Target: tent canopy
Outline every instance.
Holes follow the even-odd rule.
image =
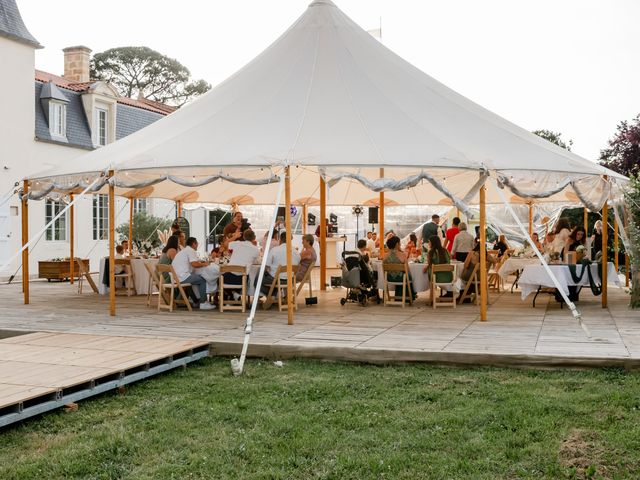
[[[613,183],[624,182],[626,178],[559,147],[511,123],[463,97],[403,60],[358,26],[329,0],[315,0],[295,23],[267,49],[238,72],[194,102],[130,136],[71,161],[55,169],[33,176],[32,198],[41,198],[53,192],[65,193],[80,190],[100,174],[114,169],[117,194],[132,196],[132,191],[146,188],[147,196],[175,199],[183,196],[194,202],[232,203],[232,199],[242,198],[257,204],[274,203],[277,176],[285,165],[293,166],[292,198],[317,197],[319,173],[331,184],[329,204],[372,204],[378,191],[387,191],[390,200],[399,204],[474,203],[481,175],[493,175],[521,201],[532,197],[561,202],[572,196],[593,209],[599,208],[610,194],[606,174]],[[99,182],[94,191],[104,190],[107,180]],[[385,168],[384,179],[380,180],[380,168]],[[490,195],[487,201],[499,201]]]

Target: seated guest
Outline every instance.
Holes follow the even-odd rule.
[[[307,234],[302,237],[303,250],[300,253],[300,257],[299,266],[298,270],[296,274],[296,281],[299,282],[303,279],[308,269],[312,266],[316,264],[317,259],[317,255],[315,249],[313,248],[314,240],[314,236],[310,234]]]
[[[172,265],[173,260],[177,254],[179,249],[179,244],[177,236],[172,235],[168,238],[167,243],[163,249],[160,257],[157,264]],[[171,281],[170,274],[166,272],[163,274],[165,283],[170,283]]]
[[[467,230],[467,223],[461,222],[458,227],[460,232],[454,238],[451,251],[453,258],[459,261],[463,262],[466,260],[468,253],[474,249],[475,243],[475,239]]]
[[[461,293],[464,287],[471,278],[471,276],[476,265],[480,264],[480,246],[477,242],[473,250],[468,254],[465,260],[462,273],[460,275],[460,281],[462,282]],[[497,263],[498,261],[496,257],[487,253],[486,258],[487,266],[487,270],[493,265]],[[467,293],[473,293],[475,288],[473,283]]]
[[[373,253],[376,249],[375,241],[373,238],[373,233],[375,232],[370,231],[368,233],[367,231],[366,247],[370,255],[374,254]]]
[[[269,250],[271,250],[279,245],[280,233],[279,228],[275,227],[269,236],[268,229],[264,234],[261,246],[263,253],[266,249],[267,241],[269,241]]]
[[[361,284],[368,286],[373,285],[377,279],[377,275],[372,271],[370,257],[367,247],[367,241],[363,239],[359,239],[357,245],[357,251],[361,254],[360,267],[360,280]]]
[[[429,250],[427,256],[427,265],[424,267],[423,272],[428,274],[430,279],[431,277],[432,265],[446,264],[450,264],[450,256],[448,251],[443,247],[440,239],[437,235],[433,235],[429,240]],[[453,278],[452,272],[436,272],[436,282],[443,283],[451,282]]]
[[[380,240],[378,237],[377,232],[372,232],[372,239],[374,243],[375,251],[379,251],[380,247]]]
[[[122,241],[121,244],[123,250],[122,254],[124,255],[128,255],[129,251],[129,241],[126,239]]]
[[[178,251],[180,251],[185,247],[186,241],[185,233],[178,229],[179,230],[175,230],[172,234],[172,236],[175,236],[178,240]]]
[[[407,256],[400,249],[400,239],[396,236],[392,236],[387,242],[387,251],[383,260],[383,264],[406,264],[408,260]],[[387,281],[394,282],[401,282],[404,274],[403,272],[389,272],[387,275]],[[402,294],[402,287],[397,285],[395,295],[400,297]],[[415,298],[415,293],[411,282],[411,278],[409,278],[409,284]]]
[[[582,227],[575,227],[567,239],[565,251],[575,251],[579,246],[583,246],[586,250],[586,243],[587,237],[585,229]]]
[[[232,234],[231,241],[242,240],[242,231],[241,229],[242,225],[243,215],[240,211],[236,211],[233,216],[231,223],[225,226],[224,231],[223,229],[223,234],[227,235]]]
[[[189,237],[186,241],[186,246],[176,254],[172,261],[172,265],[180,283],[186,283],[191,284],[190,295],[194,303],[194,307],[204,310],[208,310],[216,308],[206,301],[206,280],[200,275],[195,273],[194,269],[208,266],[209,262],[200,260],[196,251],[198,244],[197,240],[193,237]]]
[[[421,249],[418,249],[417,244],[418,243],[417,236],[414,232],[409,235],[409,240],[407,243],[405,250],[408,258],[419,257]]]
[[[267,269],[264,275],[261,290],[263,293],[267,294],[270,286],[273,281],[275,274],[279,267],[287,267],[287,256],[286,252],[287,244],[287,232],[281,232],[280,237],[280,244],[269,252],[266,263]],[[292,250],[292,265],[298,265],[300,261],[300,255],[296,250]],[[280,281],[286,283],[287,279],[287,274],[284,270],[280,275]],[[274,289],[274,294],[277,293]]]
[[[504,254],[509,248],[505,235],[500,235],[494,244],[494,250],[499,250],[498,257],[502,257]]]
[[[114,258],[117,259],[124,259],[124,249],[122,245],[116,245],[115,247],[115,251]],[[124,265],[116,265],[114,269],[114,274],[117,275],[122,274],[125,270],[125,269]],[[124,282],[124,279],[121,280]]]
[[[571,232],[570,225],[568,219],[562,216],[558,221],[554,230],[553,233],[549,233],[546,238],[546,241],[549,246],[549,251],[554,252],[560,253],[565,249],[567,242],[569,236]]]
[[[597,259],[597,254],[602,252],[602,242],[603,224],[601,220],[597,220],[594,225],[594,229],[591,238],[591,259]]]
[[[237,240],[229,242],[229,248],[232,252],[228,265],[244,266],[248,275],[251,265],[256,262],[260,255],[260,249],[257,245],[255,232],[248,228],[243,234],[243,241]],[[242,283],[242,275],[231,272],[224,272],[224,280],[226,284],[238,285]]]
[[[370,262],[370,256],[369,251],[367,247],[367,240],[361,239],[357,241],[357,249],[366,263],[369,264]]]
[[[230,240],[233,234],[226,235],[222,234],[218,237],[219,245],[211,250],[211,255],[212,259],[217,259],[220,264],[224,265],[228,262],[232,253],[229,247]]]
[[[543,246],[541,242],[539,240],[539,236],[537,232],[533,232],[531,237],[536,248],[541,252],[543,251]]]

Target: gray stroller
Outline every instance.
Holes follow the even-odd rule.
[[[343,260],[342,265],[342,286],[346,288],[346,292],[345,297],[340,299],[340,303],[344,306],[347,302],[358,303],[366,307],[369,298],[376,298],[378,304],[381,300],[372,273],[360,253],[356,251],[346,251],[342,253]]]

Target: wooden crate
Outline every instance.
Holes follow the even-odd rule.
[[[70,261],[38,261],[38,278],[45,278],[50,281],[53,279],[64,280],[70,278]],[[81,259],[85,267],[86,271],[89,271],[89,259]],[[74,278],[78,277],[77,265],[74,271]]]

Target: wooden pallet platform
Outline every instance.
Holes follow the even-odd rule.
[[[62,406],[195,361],[210,354],[210,342],[203,340],[149,338],[52,332],[36,332],[0,340],[0,426],[4,426]]]

